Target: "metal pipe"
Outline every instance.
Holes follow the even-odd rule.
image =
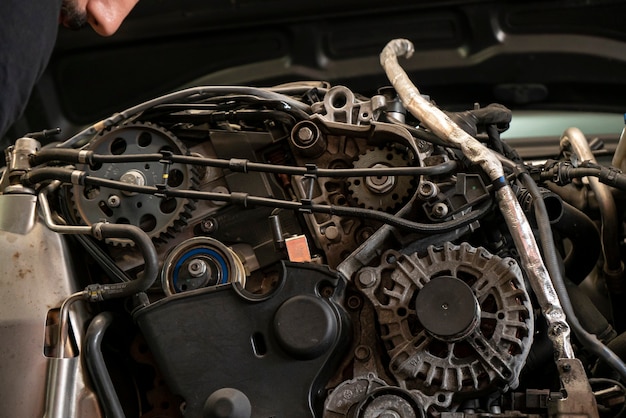
[[[86,291],[80,291],[75,293],[74,293],[65,299],[61,305],[59,313],[59,322],[58,347],[57,357],[61,358],[65,358],[67,341],[69,333],[69,311],[74,302],[86,299]]]
[[[619,240],[618,215],[614,199],[608,186],[601,183],[597,177],[588,177],[588,182],[596,197],[598,203],[602,221],[601,237],[603,245],[603,252],[605,261],[604,268],[605,272],[612,275],[617,274],[623,274],[624,270],[624,266],[621,260],[619,252]],[[580,161],[588,161],[598,164],[590,148],[586,138],[580,129],[573,127],[566,129],[561,138],[560,143],[561,148],[566,149],[570,149],[576,154]]]
[[[624,265],[620,256],[619,219],[614,199],[608,186],[602,184],[597,177],[587,177],[589,184],[597,200],[601,218],[601,231],[602,251],[604,256],[603,275],[611,297],[614,325],[618,332],[624,331],[626,327],[626,308],[622,301],[625,290]],[[598,164],[581,129],[570,127],[562,135],[560,143],[562,149],[571,149],[577,156],[580,161],[589,161]]]
[[[146,233],[138,227],[132,225],[112,224],[99,222],[89,226],[74,226],[60,225],[54,222],[47,199],[47,194],[57,188],[60,182],[54,181],[39,193],[38,199],[44,220],[48,228],[55,232],[63,234],[80,234],[91,235],[100,240],[111,238],[122,238],[129,239],[135,243],[136,247],[142,255],[145,267],[143,274],[140,278],[128,282],[109,284],[91,284],[81,294],[84,298],[93,301],[101,301],[106,299],[126,297],[147,290],[154,282],[158,275],[158,256],[154,245]]]
[[[465,156],[474,163],[480,165],[494,183],[499,206],[522,260],[522,265],[529,277],[532,288],[536,295],[549,326],[548,334],[554,346],[558,358],[575,358],[569,337],[570,331],[561,305],[542,258],[530,226],[513,192],[504,179],[504,170],[497,156],[486,147],[465,132],[439,109],[423,97],[396,60],[398,56],[410,57],[413,52],[413,44],[404,38],[390,41],[380,54],[380,61],[389,79],[406,107],[421,123],[427,127],[446,143],[459,146]]]

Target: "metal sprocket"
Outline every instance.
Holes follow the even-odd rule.
[[[371,209],[385,211],[392,211],[399,208],[406,200],[414,186],[413,179],[408,176],[371,176],[369,177],[352,177],[347,180],[349,193],[359,206]],[[379,168],[408,166],[406,156],[393,148],[377,148],[368,150],[353,162],[353,168]]]
[[[186,225],[194,206],[194,202],[188,199],[179,199],[160,197],[154,195],[131,193],[103,187],[90,187],[74,186],[72,198],[78,218],[88,224],[104,221],[115,223],[130,224],[141,227],[157,244],[171,238]],[[154,124],[136,122],[116,127],[107,131],[89,143],[86,148],[98,154],[123,156],[127,155],[155,153],[166,151],[183,155],[187,153],[186,147],[170,132]],[[155,186],[167,182],[167,189],[193,189],[197,182],[194,169],[186,164],[170,164],[164,172],[164,166],[158,162],[116,162],[96,166],[80,165],[76,167],[91,175],[138,185]],[[124,240],[112,240],[112,244],[129,244]]]

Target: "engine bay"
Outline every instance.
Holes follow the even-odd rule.
[[[0,185],[0,238],[11,245],[2,257],[4,286],[13,289],[3,296],[6,337],[17,332],[27,343],[2,349],[15,361],[4,374],[20,382],[0,396],[0,402],[17,416],[24,415],[19,393],[29,386],[36,400],[31,407],[47,416],[417,418],[621,416],[626,404],[624,280],[623,234],[625,140],[610,154],[576,127],[565,127],[557,154],[540,161],[527,161],[501,136],[509,127],[514,113],[501,104],[478,105],[459,112],[443,112],[414,86],[397,60],[411,55],[412,43],[398,38],[387,45],[379,57],[390,82],[370,98],[343,86],[320,82],[287,83],[270,88],[239,86],[197,86],[160,96],[114,114],[67,138],[54,131],[35,132],[19,139],[6,151],[7,163]],[[27,312],[11,306],[22,298],[37,306]],[[32,375],[19,377],[26,364]]]

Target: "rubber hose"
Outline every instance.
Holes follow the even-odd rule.
[[[545,206],[538,187],[527,172],[521,172],[521,178],[526,187],[535,199],[535,208],[541,244],[543,249],[545,263],[549,271],[551,280],[560,300],[569,324],[580,342],[591,352],[602,359],[618,372],[622,380],[626,383],[626,366],[622,360],[606,346],[601,343],[595,335],[591,335],[584,329],[576,316],[564,282],[560,272],[558,258],[554,244],[552,233]]]
[[[85,357],[86,363],[102,408],[107,418],[124,418],[125,416],[116,392],[107,369],[101,349],[101,344],[105,333],[107,329],[113,321],[113,315],[108,312],[104,312],[97,315],[91,322],[86,332],[83,350]]]

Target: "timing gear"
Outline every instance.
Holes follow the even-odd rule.
[[[193,208],[193,200],[166,198],[148,194],[140,194],[103,187],[84,187],[74,186],[73,199],[78,217],[88,224],[104,221],[138,226],[157,242],[172,238],[173,234],[185,226]],[[186,148],[173,134],[156,125],[148,123],[132,123],[109,130],[88,144],[86,148],[98,154],[125,156],[137,154],[160,153],[166,151],[175,154],[187,154]],[[163,164],[156,162],[116,162],[108,164],[91,166],[85,165],[76,167],[90,175],[116,180],[139,186],[160,186],[182,190],[194,188],[196,181],[193,168],[187,165],[175,163],[167,165],[165,171]],[[121,240],[112,240],[112,244],[128,244],[129,242]]]
[[[475,248],[466,243],[458,246],[446,242],[442,247],[429,247],[426,254],[404,255],[392,250],[384,253],[380,266],[363,268],[356,275],[356,284],[374,305],[381,331],[381,337],[390,358],[389,368],[402,386],[418,390],[435,404],[442,405],[449,402],[451,393],[471,393],[490,388],[496,385],[516,387],[519,374],[530,348],[533,329],[533,320],[531,303],[525,288],[520,268],[512,258],[503,259],[489,253],[484,248]]]
[[[348,188],[349,192],[358,205],[366,208],[384,211],[389,211],[398,209],[408,196],[414,184],[410,176],[369,176],[367,177],[352,177],[348,179]],[[407,165],[407,156],[392,148],[377,148],[366,151],[353,162],[354,169],[365,168],[377,168],[400,167]]]

